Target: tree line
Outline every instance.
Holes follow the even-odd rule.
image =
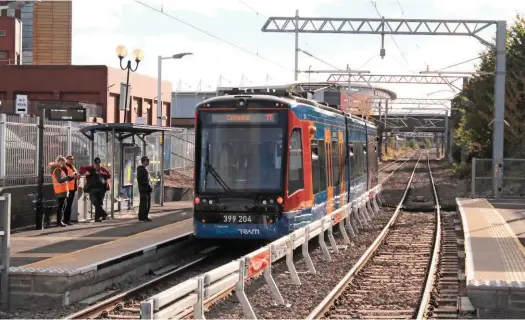
[[[475,68],[479,73],[468,78],[468,82],[464,85],[462,90],[452,101],[453,110],[451,116],[454,129],[454,145],[452,151],[455,162],[460,162],[462,153],[468,163],[472,157],[483,158],[492,158],[492,150],[495,77],[496,53],[494,48],[490,48],[481,53],[481,61]],[[525,24],[525,18],[518,14],[514,21],[507,30],[507,54],[506,63],[507,67],[505,101],[505,133],[504,156],[511,158],[525,158]]]

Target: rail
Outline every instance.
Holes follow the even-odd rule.
[[[98,303],[68,316],[64,319],[89,319],[106,318],[111,311],[116,308],[123,305],[125,301],[142,293],[158,285],[169,278],[179,273],[188,269],[193,266],[202,262],[212,256],[214,252],[219,247],[212,247],[202,252],[193,260],[181,266],[145,283],[112,297]]]
[[[424,291],[422,296],[418,314],[417,319],[422,319],[425,317],[425,313],[427,312],[430,301],[435,279],[437,266],[441,248],[440,244],[441,242],[441,210],[439,202],[439,198],[437,192],[430,164],[430,157],[427,157],[428,168],[434,197],[436,213],[436,225],[434,241],[433,248],[433,252],[427,274],[427,278]]]
[[[390,162],[377,170],[380,172],[391,166],[396,163],[400,160],[404,158],[406,156],[412,152],[408,152],[406,153],[394,160],[395,161]],[[413,151],[412,154],[414,154]]]
[[[214,304],[229,296],[233,290],[240,303],[246,318],[256,319],[256,315],[244,290],[245,282],[263,276],[277,305],[286,305],[271,274],[271,268],[273,263],[285,258],[288,271],[294,283],[300,285],[301,281],[295,267],[293,259],[293,253],[296,248],[301,247],[302,257],[305,261],[309,273],[316,274],[316,270],[309,253],[309,241],[317,236],[326,263],[332,262],[325,240],[325,230],[328,235],[328,240],[335,254],[340,254],[333,235],[333,229],[337,224],[346,244],[350,244],[349,233],[352,238],[359,232],[358,226],[367,226],[375,214],[379,213],[378,197],[383,185],[379,184],[349,203],[336,210],[329,215],[313,222],[249,254],[204,274],[188,280],[149,298],[140,304],[140,319],[163,319],[167,318],[176,319],[192,316],[196,319],[204,319],[204,310]]]
[[[396,208],[394,213],[379,235],[361,257],[354,266],[335,287],[308,316],[306,319],[320,319],[330,307],[335,299],[343,292],[347,285],[354,277],[366,264],[386,237],[391,227],[395,222],[400,214],[409,190],[418,165],[423,154],[420,154],[413,171],[410,177],[400,201]]]
[[[380,181],[380,184],[382,184],[386,181],[402,167],[403,167],[405,163],[412,159],[416,153],[415,152],[410,154],[408,152],[405,156],[409,156],[406,158],[404,158],[404,156],[398,159],[393,163],[395,163],[400,160],[405,160],[404,162],[400,164],[397,168],[390,173],[389,173],[387,177]]]

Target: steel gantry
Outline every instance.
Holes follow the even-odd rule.
[[[442,76],[420,75],[387,75],[371,74],[337,73],[333,72],[328,76],[327,82],[349,83],[347,82],[356,83],[385,83],[408,84],[443,84],[447,85],[463,79],[461,76]],[[311,72],[315,74],[315,71]]]
[[[493,196],[499,198],[502,182],[502,176],[504,141],[505,94],[506,64],[506,20],[461,20],[415,19],[357,18],[342,18],[300,17],[297,9],[295,17],[269,17],[262,28],[262,32],[295,33],[295,72],[296,78],[298,73],[298,56],[299,50],[298,45],[299,33],[338,34],[365,34],[380,35],[384,38],[385,34],[396,35],[428,35],[469,36],[475,38],[485,45],[494,48],[496,53],[496,68],[494,98],[494,120],[493,143],[492,175],[493,179]],[[490,40],[483,39],[480,34],[483,30],[496,25],[496,44],[492,44]],[[383,47],[380,54],[384,55]]]

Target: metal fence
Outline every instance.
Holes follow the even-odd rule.
[[[9,280],[10,254],[11,212],[11,194],[5,194],[0,197],[0,225],[1,253],[0,270],[1,274],[0,281],[0,304],[3,310],[7,311],[9,307]]]
[[[1,186],[30,185],[37,183],[38,127],[38,117],[0,114],[0,180]],[[89,153],[91,143],[79,130],[83,127],[91,124],[68,122],[46,121],[44,131],[44,165],[54,161],[57,156],[71,154],[75,156],[75,162],[77,167],[90,164],[93,157],[99,156],[105,165],[111,166],[111,159],[106,156],[114,153],[110,141],[111,134],[100,133],[96,135],[93,154]],[[181,170],[187,170],[193,168],[194,142],[194,130],[174,128],[165,134],[165,162],[164,169]],[[146,153],[152,160],[151,171],[160,172],[160,134],[154,134],[147,137]],[[45,169],[45,176],[46,182],[50,183],[50,171]],[[119,173],[119,164],[117,160],[115,170]],[[118,142],[116,148],[121,147]]]
[[[525,159],[503,159],[502,173],[501,197],[512,198],[520,198],[525,196]],[[492,196],[492,159],[485,159],[473,158],[472,162],[471,191],[473,196],[489,197]]]

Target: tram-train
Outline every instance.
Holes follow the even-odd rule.
[[[298,92],[297,85],[293,85],[292,89],[278,90],[252,89],[250,93],[233,88],[222,91],[223,95],[207,99],[198,104],[196,109],[195,144],[194,234],[197,238],[220,239],[276,239],[327,215],[356,198],[377,184],[378,171],[377,129],[372,123],[342,112],[339,107],[312,100],[310,95]]]

